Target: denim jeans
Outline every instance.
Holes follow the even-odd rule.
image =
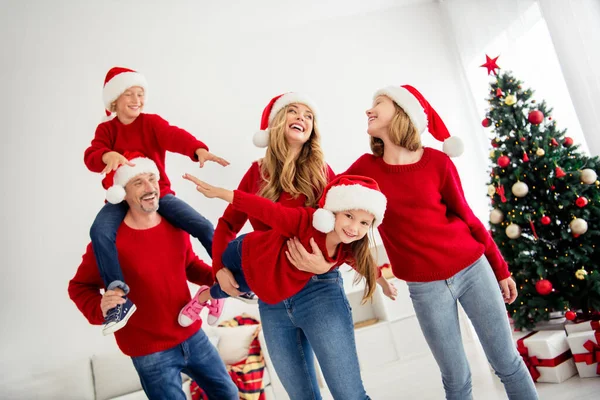
[[[118,204],[105,204],[98,214],[91,228],[90,233],[93,248],[97,264],[102,278],[107,289],[122,288],[126,293],[130,290],[124,281],[116,247],[116,234],[128,210],[127,203],[123,202]],[[214,230],[212,223],[183,201],[171,194],[166,194],[159,202],[159,213],[174,226],[187,232],[200,241],[208,253],[212,255],[212,241]]]
[[[422,331],[441,371],[442,379],[447,399],[466,400],[472,398],[471,374],[463,346],[459,326],[457,301],[459,301],[473,325],[489,362],[504,385],[508,398],[512,400],[529,400],[538,398],[534,383],[513,341],[505,306],[497,281],[486,258],[482,256],[478,261],[446,280],[427,282],[407,282],[411,299]]]
[[[182,343],[170,349],[138,357],[132,357],[133,364],[137,371],[144,391],[150,400],[185,400],[186,397],[182,389],[182,381],[181,372],[187,373],[206,393],[210,400],[238,400],[239,396],[237,388],[226,370],[225,365],[214,346],[210,342],[201,328],[198,332]]]
[[[275,305],[269,305],[259,300],[259,308],[266,344],[276,372],[288,394],[292,400],[318,400],[322,398],[317,384],[313,353],[318,360],[330,391],[335,399],[344,400],[359,400],[369,399],[364,388],[359,369],[351,310],[343,289],[342,280],[338,269],[324,274],[314,276],[299,293]]]
[[[246,235],[244,234],[231,241],[226,248],[222,256],[222,262],[223,266],[229,269],[232,273],[239,286],[238,290],[243,293],[251,291],[244,276],[242,269],[242,250],[243,240]],[[218,283],[215,283],[210,290],[211,296],[216,299],[230,297],[227,293],[223,291]]]

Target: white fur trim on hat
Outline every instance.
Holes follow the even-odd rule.
[[[461,155],[464,151],[464,143],[459,137],[451,136],[444,141],[443,146],[443,152],[447,154],[450,157],[457,157]]]
[[[131,163],[135,164],[134,166],[124,165],[120,166],[116,171],[113,178],[113,184],[107,191],[106,196],[106,200],[112,204],[117,204],[123,201],[125,196],[125,192],[124,188],[130,180],[139,175],[145,173],[151,173],[155,175],[157,179],[160,179],[160,173],[155,163],[151,159],[143,157],[138,157],[130,160]]]
[[[337,212],[356,209],[364,210],[373,214],[375,218],[374,227],[378,227],[382,221],[386,210],[387,200],[384,194],[377,190],[371,189],[359,184],[351,185],[339,185],[331,187],[327,192],[324,206],[321,208],[333,212]]]
[[[108,81],[104,87],[103,92],[103,99],[104,105],[107,110],[110,110],[112,103],[123,93],[129,88],[136,86],[141,86],[144,90],[144,95],[147,99],[148,93],[148,85],[144,76],[137,72],[122,72]]]
[[[319,231],[324,233],[328,233],[334,230],[335,224],[335,215],[331,211],[321,208],[317,209],[313,215],[313,219],[312,223],[313,227]]]
[[[317,109],[315,104],[310,98],[305,95],[298,93],[292,92],[294,93],[287,93],[283,95],[278,99],[274,103],[269,116],[269,125],[270,125],[278,112],[286,106],[292,104],[296,103],[303,104],[309,107],[311,110],[315,119],[317,118]]]
[[[384,95],[389,97],[405,111],[417,129],[419,133],[423,133],[427,129],[428,119],[423,107],[414,95],[406,89],[402,87],[390,86],[379,90],[374,94],[374,99],[380,95]]]
[[[264,130],[260,130],[255,133],[253,137],[253,144],[257,147],[261,148],[265,148],[268,147],[269,141],[269,135],[270,131],[271,130],[268,129]]]

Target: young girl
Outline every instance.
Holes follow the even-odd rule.
[[[147,83],[144,77],[136,71],[119,67],[110,69],[105,79],[103,98],[107,117],[114,111],[117,117],[98,125],[94,138],[84,156],[85,164],[92,172],[109,173],[124,164],[135,165],[124,156],[125,151],[141,153],[153,161],[159,169],[160,212],[170,223],[199,239],[210,256],[212,247],[213,226],[209,221],[184,202],[176,198],[165,171],[165,155],[167,150],[188,156],[194,161],[198,161],[201,168],[206,161],[212,161],[224,166],[229,165],[227,161],[208,152],[207,146],[196,139],[187,131],[171,125],[158,115],[142,113],[147,93]],[[130,291],[124,280],[119,262],[115,243],[117,230],[124,218],[127,210],[126,204],[122,203],[125,194],[122,186],[117,184],[110,186],[111,179],[104,179],[103,184],[107,190],[107,203],[99,212],[91,228],[90,235],[95,256],[106,290],[122,289],[126,295]],[[134,304],[126,297],[126,302],[114,308],[107,314],[103,329],[105,335],[112,333],[123,327],[136,309]]]
[[[513,302],[517,295],[516,285],[510,275],[507,265],[490,235],[471,210],[465,198],[458,173],[453,163],[445,153],[429,148],[422,148],[419,135],[427,129],[439,141],[445,140],[444,151],[453,155],[462,152],[437,113],[415,88],[407,85],[400,87],[388,87],[375,92],[373,107],[366,111],[372,152],[359,158],[345,173],[369,176],[377,182],[388,200],[387,218],[379,229],[395,276],[406,281],[421,329],[440,368],[447,399],[472,399],[471,374],[462,344],[457,311],[458,300],[472,322],[490,363],[503,383],[509,399],[538,399],[532,379],[513,342],[504,304]]]
[[[329,272],[312,276],[300,291],[293,296],[274,304],[258,301],[263,331],[276,372],[291,399],[322,399],[316,377],[313,350],[318,360],[330,391],[336,399],[355,400],[368,398],[362,383],[354,339],[354,330],[350,308],[344,292],[339,271],[335,268]],[[301,93],[286,93],[272,99],[263,111],[260,130],[254,137],[255,146],[267,147],[265,157],[252,165],[238,186],[239,191],[263,197],[284,207],[315,207],[333,173],[324,161],[317,124],[318,118],[313,102]],[[213,270],[222,290],[232,296],[239,295],[239,286],[232,274],[223,264],[224,251],[249,218],[255,231],[264,231],[272,228],[230,204],[217,224],[213,244]],[[311,239],[310,246],[316,247],[315,241]],[[246,246],[244,251],[253,251]],[[278,288],[273,286],[272,291],[276,292]],[[328,272],[333,265],[328,264]]]
[[[392,291],[386,278],[377,279],[378,271],[369,249],[369,239],[367,235],[370,228],[380,226],[385,210],[386,200],[379,190],[376,182],[369,178],[348,175],[336,178],[327,186],[317,209],[305,207],[289,208],[261,197],[238,190],[234,191],[212,186],[186,173],[184,178],[195,183],[198,191],[209,198],[217,197],[232,204],[234,209],[241,211],[271,226],[271,230],[254,232],[238,237],[229,244],[223,255],[223,263],[232,273],[242,291],[252,290],[264,303],[276,304],[298,293],[315,274],[295,269],[286,258],[286,241],[296,236],[304,246],[308,246],[310,238],[314,238],[319,248],[325,255],[328,262],[333,263],[331,270],[344,263],[351,265],[366,281],[363,300],[367,300],[374,294],[376,279],[387,294]],[[210,288],[206,286],[201,287],[196,297],[180,312],[179,323],[186,328],[196,320],[188,317],[187,308],[201,309],[208,300],[230,297],[216,284]],[[212,322],[216,322],[218,315],[213,315]]]

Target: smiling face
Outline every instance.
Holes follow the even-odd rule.
[[[134,86],[129,88],[122,93],[113,104],[114,104],[113,110],[117,112],[117,117],[124,123],[130,122],[137,118],[143,110],[145,99],[145,94],[144,89],[138,86]]]
[[[313,113],[310,108],[305,105],[296,103],[287,106],[287,111],[285,125],[285,139],[290,147],[301,147],[307,142],[311,135],[313,130],[313,122],[314,118]]]
[[[142,173],[129,180],[125,187],[125,201],[128,203],[130,210],[135,210],[147,213],[155,212],[158,210],[160,189],[157,176],[153,173]]]
[[[382,138],[382,136],[389,135],[390,127],[393,119],[396,114],[396,108],[393,101],[388,97],[384,95],[376,97],[371,108],[366,111],[366,113],[368,120],[368,126],[367,131],[372,137]]]
[[[350,210],[338,212],[335,215],[335,220],[334,231],[342,243],[348,244],[361,239],[367,234],[374,221],[374,215],[366,211],[356,209],[354,210]]]

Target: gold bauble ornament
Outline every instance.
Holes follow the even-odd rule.
[[[584,280],[586,277],[588,273],[584,268],[578,269],[575,273],[576,278],[580,280]]]
[[[517,99],[515,95],[509,94],[511,95],[506,96],[505,100],[505,104],[509,106],[510,106],[514,105],[517,101]]]
[[[520,198],[526,196],[528,192],[528,186],[525,182],[517,181],[512,187],[512,192],[515,196]]]
[[[574,234],[581,235],[587,232],[588,228],[588,226],[587,221],[581,218],[576,218],[571,221],[570,226],[571,230]]]
[[[511,239],[516,239],[520,237],[521,235],[521,228],[518,224],[511,223],[505,230],[506,235]]]
[[[502,211],[498,209],[493,209],[490,213],[489,219],[491,223],[496,224],[498,224],[502,222],[504,218],[504,215]]]
[[[545,153],[544,149],[540,148],[539,147],[536,151],[536,155],[540,157],[541,157],[545,155]]]
[[[597,179],[597,175],[595,171],[591,169],[587,168],[581,171],[580,176],[581,181],[586,184],[594,184]]]
[[[487,188],[487,192],[488,196],[492,197],[496,192],[496,189],[494,185],[490,184]]]

